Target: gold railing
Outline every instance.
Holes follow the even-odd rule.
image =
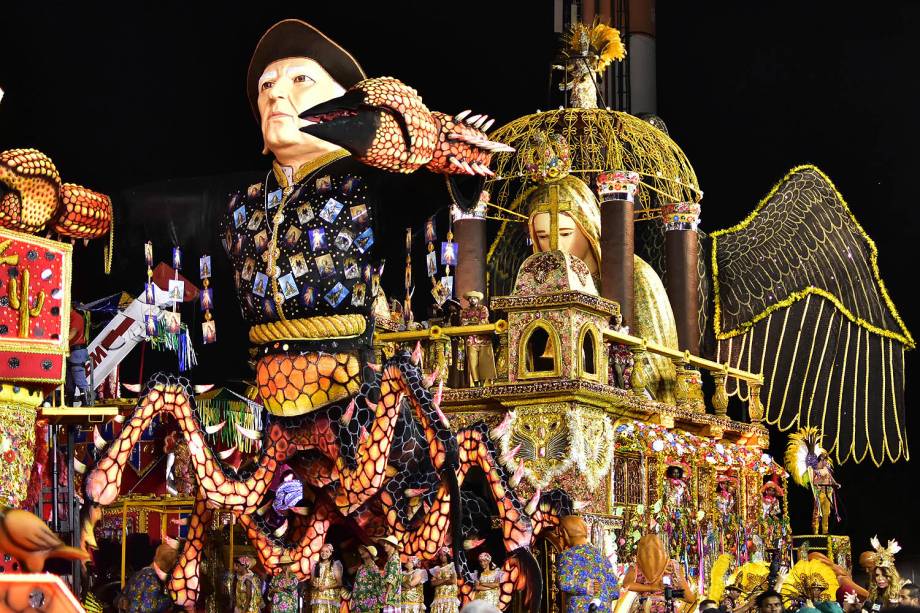
[[[723,364],[692,354],[688,351],[682,351],[639,337],[605,328],[602,333],[606,341],[627,346],[633,353],[638,364],[647,352],[671,359],[677,368],[679,378],[687,373],[683,370],[690,367],[708,370],[714,378],[716,390],[712,400],[716,415],[724,416],[727,412],[728,400],[725,384],[729,376],[747,383],[750,389],[749,416],[752,422],[760,422],[763,418],[763,409],[760,399],[760,390],[764,380],[763,375],[732,367],[727,363]],[[424,329],[409,331],[374,333],[374,344],[445,340],[450,337],[463,337],[473,335],[494,334],[501,338],[508,333],[508,321],[501,319],[494,323],[465,326],[434,326]],[[639,394],[646,387],[643,368],[633,368],[630,387]]]
[[[494,323],[464,326],[433,326],[429,328],[411,331],[375,333],[374,338],[375,343],[408,342],[415,340],[438,340],[444,337],[459,336],[467,336],[493,333],[498,334],[506,333],[508,329],[508,324],[506,320],[500,319]]]
[[[606,340],[629,347],[638,362],[644,353],[653,353],[670,359],[678,368],[678,376],[681,369],[690,366],[704,369],[710,372],[715,380],[716,390],[712,400],[716,415],[726,416],[728,401],[725,385],[727,377],[733,377],[746,382],[750,388],[749,407],[749,416],[752,422],[760,422],[763,418],[763,409],[760,399],[760,389],[764,380],[763,374],[758,374],[732,367],[727,362],[723,364],[694,355],[687,351],[680,351],[643,338],[630,335],[610,329],[601,331]],[[634,368],[632,386],[635,391],[644,388],[641,369]]]

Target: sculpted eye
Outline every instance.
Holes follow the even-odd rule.
[[[296,75],[293,79],[294,83],[307,83],[311,84],[315,82],[314,80],[310,78],[306,75]]]
[[[260,89],[264,91],[273,87],[274,83],[273,81],[265,81],[261,84]]]

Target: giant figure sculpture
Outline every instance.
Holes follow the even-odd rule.
[[[256,386],[260,400],[275,415],[265,433],[254,467],[237,470],[223,462],[208,442],[192,407],[186,380],[155,376],[117,440],[106,446],[98,463],[84,481],[88,501],[96,506],[111,503],[118,494],[122,471],[141,432],[160,411],[173,415],[189,447],[199,491],[187,544],[168,584],[171,595],[181,607],[197,600],[201,542],[213,507],[236,514],[253,544],[260,564],[273,575],[288,566],[301,582],[309,579],[332,524],[354,515],[349,525],[370,539],[393,533],[405,554],[432,561],[442,545],[463,543],[459,484],[473,465],[483,470],[499,510],[507,553],[499,599],[506,608],[515,590],[525,590],[525,605],[539,606],[540,576],[529,548],[535,536],[565,511],[556,501],[542,502],[539,491],[527,505],[516,499],[486,427],[479,423],[454,434],[429,389],[436,382],[420,372],[421,351],[402,353],[381,366],[369,362],[381,268],[374,256],[376,216],[389,205],[385,186],[395,173],[410,173],[422,167],[455,180],[455,175],[488,176],[491,154],[510,149],[485,137],[486,117],[465,112],[453,117],[428,110],[414,90],[391,78],[367,79],[352,55],[302,20],[287,20],[273,26],[256,46],[247,77],[247,94],[274,162],[264,181],[231,196],[222,235],[235,272],[234,280],[256,353]],[[274,531],[263,518],[276,470],[286,461],[309,489],[311,504]],[[467,599],[474,586],[462,550],[455,553],[460,591]]]
[[[600,211],[596,196],[584,182],[575,176],[569,175],[556,180],[547,181],[532,191],[526,198],[529,214],[528,229],[535,253],[550,250],[553,216],[556,216],[557,248],[580,258],[597,281],[601,261],[599,237],[601,232]],[[631,329],[634,334],[666,346],[678,348],[675,318],[662,282],[650,265],[637,255],[634,258],[634,288],[635,321]],[[647,365],[648,389],[657,401],[674,403],[675,369],[672,361],[660,356],[651,356]]]

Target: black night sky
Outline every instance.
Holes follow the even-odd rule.
[[[242,85],[251,51],[264,29],[283,17],[300,17],[314,24],[354,54],[370,76],[392,75],[417,88],[430,108],[452,113],[469,108],[498,117],[498,124],[547,106],[548,66],[554,50],[551,2],[309,2],[229,9],[227,4],[191,9],[192,4],[17,3],[4,9],[0,26],[0,148],[35,147],[50,155],[64,178],[112,195],[117,210],[116,261],[112,277],[102,276],[101,243],[77,249],[74,300],[88,301],[123,289],[138,293],[144,278],[141,242],[153,239],[160,259],[177,240],[191,259],[210,250],[217,265],[223,259],[210,229],[222,196],[268,167]],[[914,335],[920,328],[910,289],[920,211],[917,207],[920,123],[914,108],[918,96],[916,31],[920,24],[920,5],[905,1],[862,5],[859,11],[835,2],[659,2],[657,13],[658,112],[691,161],[705,192],[702,229],[710,231],[741,221],[789,168],[808,161],[828,173],[879,250],[879,266],[891,297]],[[920,553],[918,474],[913,461],[876,469],[869,464],[840,468],[845,527],[858,554],[876,531],[883,540],[897,536],[908,554]],[[246,376],[244,333],[224,264],[214,282],[220,343],[200,349],[196,381]],[[444,194],[412,194],[394,227],[416,226],[447,203]],[[907,401],[914,452],[919,454],[920,425],[911,406],[918,386],[913,354],[908,354]],[[803,532],[811,509],[806,492],[793,492],[795,531]],[[774,453],[785,447],[785,435],[774,435]],[[391,267],[389,284],[399,284],[401,273]]]

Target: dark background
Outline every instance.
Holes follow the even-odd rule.
[[[200,367],[191,374],[197,382],[246,377],[245,335],[224,262],[211,228],[228,192],[263,176],[269,160],[260,155],[261,139],[244,94],[243,78],[253,46],[267,27],[285,16],[305,18],[350,50],[371,76],[392,75],[418,88],[430,108],[454,113],[466,108],[496,116],[499,124],[548,105],[548,64],[555,48],[550,2],[393,2],[309,2],[277,9],[158,3],[154,6],[19,3],[4,9],[0,33],[0,148],[35,147],[50,155],[64,178],[112,195],[117,211],[116,260],[112,277],[102,276],[101,243],[77,249],[74,300],[88,301],[122,289],[138,294],[144,277],[142,242],[154,239],[158,259],[167,259],[171,244],[182,244],[189,265],[205,252],[213,254],[218,344],[199,348]],[[810,161],[831,177],[879,249],[879,266],[891,296],[910,330],[917,331],[916,311],[910,303],[917,232],[918,119],[916,115],[919,6],[908,2],[845,6],[835,2],[694,3],[662,1],[657,10],[658,111],[693,164],[705,192],[703,230],[727,227],[744,218],[791,166]],[[920,550],[916,468],[903,462],[893,466],[845,465],[838,470],[845,521],[842,531],[852,536],[857,554],[874,534],[901,539],[907,554]],[[420,228],[424,219],[447,204],[442,190],[407,195],[406,206],[389,217],[391,261],[385,284],[395,296],[401,277],[401,227]],[[795,532],[807,531],[811,506],[805,490],[791,492]],[[149,353],[145,372],[174,365],[174,357]],[[908,353],[907,400],[910,417],[916,382]],[[183,318],[197,331],[200,315],[189,305]],[[786,435],[774,435],[772,449],[779,456]],[[909,419],[910,440],[917,440],[919,420]],[[135,380],[130,363],[122,373],[125,381]]]

